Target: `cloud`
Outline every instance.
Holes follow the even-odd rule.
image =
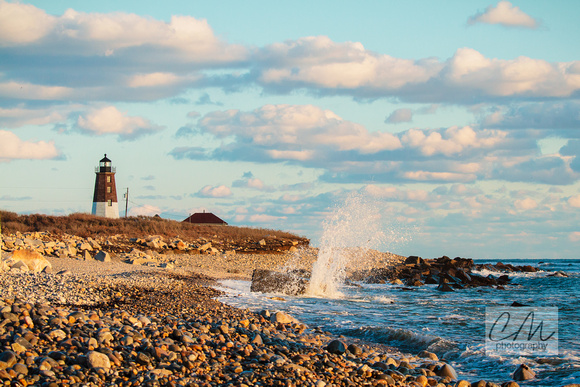
[[[344,120],[333,112],[310,105],[266,105],[246,113],[238,110],[216,111],[205,114],[190,131],[202,136],[212,136],[216,141],[209,141],[214,147],[204,148],[183,144],[169,152],[175,159],[210,160],[240,162],[280,163],[284,162],[323,170],[319,178],[323,182],[342,183],[400,182],[408,181],[429,182],[472,182],[478,180],[531,181],[552,184],[571,184],[580,177],[571,170],[570,157],[555,155],[551,157],[541,157],[536,139],[523,132],[511,132],[494,129],[478,129],[470,126],[433,129],[411,129],[397,133],[370,132],[362,125]],[[235,186],[247,186],[248,180],[235,182]],[[192,137],[196,145],[200,139]]]
[[[84,13],[69,9],[61,16],[50,16],[40,9],[30,5],[2,2],[3,26],[0,30],[0,45],[9,46],[19,44],[23,46],[29,45],[46,52],[51,50],[55,53],[77,52],[85,55],[116,56],[133,49],[132,54],[143,54],[138,48],[147,48],[150,56],[149,61],[162,52],[170,59],[183,58],[190,62],[219,62],[244,59],[248,50],[238,45],[228,45],[217,38],[206,20],[185,16],[172,16],[169,22],[121,12],[109,13]]]
[[[55,159],[61,156],[53,141],[39,141],[35,142],[31,141],[24,141],[10,131],[0,130],[0,162],[5,162],[18,159],[38,160]]]
[[[580,208],[580,195],[576,195],[571,197],[567,201],[569,205],[576,208]]]
[[[230,188],[224,185],[216,186],[206,185],[195,195],[200,197],[217,198],[223,198],[228,197],[232,195]]]
[[[136,88],[145,87],[162,86],[175,84],[178,80],[178,77],[174,74],[169,73],[155,72],[157,73],[139,74],[132,76],[128,82],[129,87]]]
[[[477,23],[492,24],[498,24],[507,27],[521,27],[533,29],[537,29],[540,23],[535,19],[525,13],[518,7],[513,5],[507,1],[500,1],[495,7],[491,6],[486,8],[485,12],[480,12],[469,18],[468,22],[469,26]]]
[[[70,106],[64,109],[47,108],[31,109],[22,107],[4,108],[0,108],[0,126],[7,128],[15,128],[27,125],[44,125],[53,124],[66,121],[68,115],[73,107]]]
[[[575,129],[580,128],[580,102],[576,101],[550,101],[548,102],[537,102],[510,104],[511,105],[498,107],[494,109],[480,118],[481,125],[488,128],[515,129],[548,129],[552,130],[561,129]]]
[[[395,98],[399,101],[434,103],[445,102],[464,104],[504,101],[528,101],[548,98],[561,99],[573,96],[580,91],[580,61],[550,63],[546,61],[522,56],[511,59],[488,58],[468,47],[459,48],[451,58],[429,58],[406,59],[367,50],[360,42],[335,42],[326,36],[308,36],[256,48],[228,43],[216,36],[206,20],[185,16],[172,16],[169,21],[122,12],[108,13],[84,13],[69,9],[63,15],[53,16],[31,5],[2,2],[4,23],[0,22],[0,57],[10,59],[0,82],[0,97],[24,101],[149,101],[163,99],[184,102],[183,93],[193,88],[215,87],[230,91],[259,86],[267,93],[289,93],[296,90],[306,90],[316,95],[346,95],[359,99]],[[196,104],[221,104],[203,93]],[[501,1],[493,10],[508,9],[512,15],[517,8]]]
[[[529,182],[545,184],[562,185],[572,184],[579,179],[578,174],[571,170],[566,159],[560,156],[551,156],[549,157],[527,157],[520,160],[507,158],[496,164],[492,174],[488,178],[516,182]]]
[[[0,1],[0,45],[8,46],[24,44],[30,43],[38,40],[47,35],[55,26],[57,22],[57,18],[49,15],[43,11],[31,5],[16,3],[11,3],[4,1]]]
[[[30,5],[1,1],[0,6],[0,56],[9,59],[0,84],[0,96],[20,100],[97,101],[110,100],[153,100],[178,96],[184,90],[204,82],[203,69],[237,68],[248,60],[249,49],[241,45],[230,44],[216,37],[206,20],[185,16],[173,16],[167,21],[122,12],[106,13],[82,13],[69,8],[63,15],[50,16],[43,10]]]
[[[136,116],[129,116],[125,113],[120,111],[114,106],[108,106],[98,109],[94,109],[86,114],[79,116],[75,126],[83,133],[97,135],[107,135],[114,134],[118,135],[121,140],[134,140],[144,135],[151,134],[164,129],[164,127],[155,124],[144,118]]]
[[[195,111],[191,111],[187,113],[187,117],[190,118],[195,119],[200,117],[202,115],[199,112]]]
[[[580,140],[573,139],[575,140],[569,140],[567,144],[560,149],[560,154],[564,156],[572,156],[573,158],[570,163],[570,167],[575,173],[580,173]]]
[[[438,153],[441,153],[447,156],[460,153],[467,149],[478,148],[492,148],[505,139],[508,134],[502,131],[486,130],[476,131],[469,126],[461,127],[454,126],[445,130],[444,132],[434,131],[427,132],[419,129],[409,129],[401,138],[402,143],[411,147],[420,149],[421,153],[426,156],[431,156]]]
[[[263,182],[263,181],[257,178],[247,178],[245,179],[237,180],[232,183],[233,188],[234,187],[249,188],[259,190],[263,190],[267,188]]]
[[[550,63],[546,61],[522,56],[511,60],[487,58],[472,48],[459,48],[452,57],[444,61],[434,58],[412,60],[395,58],[388,55],[367,51],[360,43],[352,42],[337,43],[324,36],[316,36],[273,44],[262,49],[257,57],[256,82],[271,92],[285,93],[298,89],[312,90],[316,94],[344,94],[359,98],[378,98],[395,96],[404,101],[419,102],[450,102],[469,104],[506,98],[524,100],[536,97],[568,97],[580,89],[580,62]]]
[[[402,108],[394,111],[386,118],[385,123],[394,123],[411,122],[412,120],[413,114],[411,110],[411,109],[406,108]]]
[[[196,102],[195,104],[198,105],[208,105],[223,106],[223,103],[219,102],[213,101],[208,93],[203,93]]]
[[[209,157],[219,159],[244,159],[248,161],[286,161],[303,162],[329,159],[342,152],[352,152],[364,155],[400,148],[401,144],[397,137],[389,133],[369,132],[361,125],[343,119],[332,112],[312,105],[267,105],[250,112],[242,112],[238,110],[219,111],[208,113],[198,121],[197,127],[201,132],[210,134],[219,139],[229,139],[234,140],[214,151]],[[184,147],[179,150],[175,148],[171,153],[178,158],[195,156],[190,154],[191,148]]]
[[[538,204],[537,203],[534,199],[530,198],[524,198],[526,199],[521,199],[515,200],[514,205],[518,210],[523,211],[529,210],[537,208]]]
[[[364,192],[372,196],[393,201],[412,202],[410,201],[424,202],[430,199],[429,193],[425,190],[402,190],[396,187],[390,186],[379,186],[370,184],[372,185],[366,185],[363,189]]]

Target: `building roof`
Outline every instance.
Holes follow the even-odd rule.
[[[204,212],[205,213],[197,213],[193,214],[182,222],[197,224],[212,224],[227,225],[227,223],[212,213],[208,213]]]
[[[106,156],[108,155],[104,154],[104,158],[99,161],[102,162],[111,162],[111,160]]]

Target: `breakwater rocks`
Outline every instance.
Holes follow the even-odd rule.
[[[400,264],[388,267],[356,272],[352,279],[369,283],[384,283],[388,282],[408,286],[421,286],[425,284],[437,284],[440,291],[452,291],[466,287],[489,286],[501,288],[509,283],[510,279],[508,273],[519,272],[537,272],[537,268],[530,266],[516,266],[499,262],[495,264],[474,264],[473,260],[459,257],[452,259],[446,256],[434,259],[426,259],[416,256],[410,256]],[[472,272],[476,270],[485,270],[506,273],[498,276],[491,275],[485,276]]]
[[[12,283],[18,284],[0,300],[0,379],[5,385],[76,386],[215,386],[219,385],[248,386],[341,386],[351,385],[434,386],[444,387],[470,384],[459,378],[450,365],[440,361],[434,353],[422,352],[416,356],[406,355],[361,343],[333,337],[315,328],[307,327],[285,313],[264,311],[257,313],[228,307],[215,300],[219,292],[204,285],[212,280],[205,277],[155,273],[103,278],[91,275],[8,272],[1,276],[2,286]],[[497,384],[483,382],[475,385],[493,386]],[[55,299],[48,297],[56,291]],[[38,283],[48,283],[44,288]]]

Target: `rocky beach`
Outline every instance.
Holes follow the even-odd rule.
[[[519,386],[514,380],[499,384],[483,380],[461,380],[452,366],[431,352],[404,353],[388,346],[331,334],[311,325],[307,326],[287,313],[274,310],[253,311],[228,306],[216,300],[221,292],[214,289],[217,280],[231,278],[249,280],[255,269],[274,269],[283,271],[290,267],[307,271],[316,259],[317,251],[295,242],[274,239],[257,241],[253,252],[242,253],[206,240],[191,243],[154,236],[139,238],[85,238],[37,233],[5,235],[0,278],[1,297],[0,302],[0,379],[5,385],[78,386],[185,386],[189,385],[212,386],[339,386],[360,385],[462,387]],[[415,266],[424,271],[426,262],[365,249],[366,268],[373,273],[393,267],[406,267],[409,283],[416,275]],[[533,377],[533,372],[525,364],[514,370],[513,379],[523,380]]]

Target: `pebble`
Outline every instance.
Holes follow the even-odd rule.
[[[8,272],[0,276],[0,288],[5,289],[0,299],[0,384],[59,386],[63,385],[182,386],[190,385],[281,386],[313,386],[318,387],[352,385],[446,386],[450,379],[457,380],[457,375],[451,366],[445,364],[434,374],[436,355],[406,356],[345,338],[338,339],[318,330],[300,324],[291,316],[281,312],[266,312],[259,314],[227,306],[214,299],[221,293],[204,285],[209,279],[191,274],[134,270],[130,272],[118,271],[113,275],[103,273],[101,265],[116,265],[94,261],[94,272],[80,272],[73,267],[64,270],[67,274]]]

